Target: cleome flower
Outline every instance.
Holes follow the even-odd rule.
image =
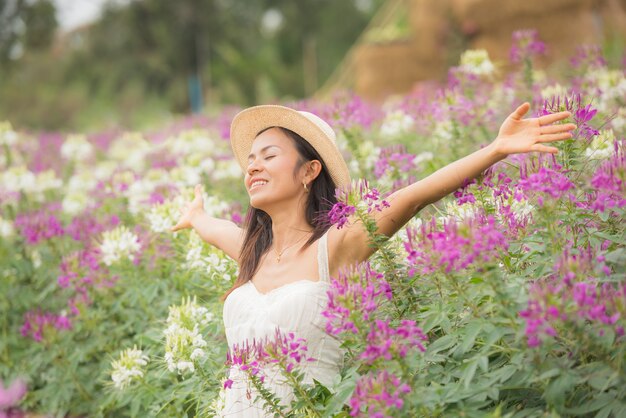
[[[317,360],[307,356],[308,349],[305,339],[297,337],[294,332],[285,333],[277,326],[273,335],[257,340],[250,341],[246,340],[241,344],[234,344],[227,353],[226,365],[244,372],[249,376],[257,376],[263,383],[270,371],[277,368],[282,374],[293,373],[299,366]],[[223,387],[227,389],[231,387],[233,382],[230,378],[223,382]]]
[[[204,361],[207,357],[206,348],[207,344],[200,331],[213,320],[214,315],[205,308],[198,305],[195,298],[183,298],[182,302],[180,306],[170,306],[169,313],[166,323],[167,327],[164,331],[165,339],[165,359],[169,371],[182,374],[195,372],[196,366]]]
[[[135,346],[132,347],[121,352],[119,358],[111,363],[111,378],[115,387],[120,390],[123,390],[131,384],[133,380],[136,380],[144,376],[143,366],[146,366],[149,360],[148,356]]]
[[[363,376],[358,380],[353,394],[349,402],[351,408],[350,417],[374,417],[381,418],[396,415],[398,410],[402,409],[404,405],[403,397],[412,391],[408,384],[402,382],[399,378],[385,370],[374,374]]]
[[[102,261],[108,266],[118,262],[125,258],[131,261],[134,260],[135,253],[140,250],[140,245],[138,237],[125,226],[119,226],[112,230],[103,232],[102,237],[102,241],[99,248],[102,253]]]
[[[490,59],[487,51],[483,49],[477,50],[467,50],[461,55],[460,62],[460,66],[461,70],[469,74],[480,75],[489,75],[493,74],[495,67]]]

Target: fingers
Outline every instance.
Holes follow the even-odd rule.
[[[538,137],[538,141],[541,142],[549,142],[568,139],[573,137],[571,132],[560,132],[562,133],[550,134],[542,135]]]
[[[534,144],[531,148],[532,151],[543,152],[547,153],[556,154],[558,153],[558,149],[554,147],[547,146],[540,144]]]
[[[572,115],[571,114],[571,113],[567,111],[562,111],[564,112],[560,112],[548,115],[543,116],[538,118],[539,122],[540,125],[543,126],[551,124],[557,121],[565,119]]]
[[[512,113],[511,113],[509,117],[515,120],[521,120],[526,113],[527,113],[530,108],[530,103],[526,102],[521,105]]]
[[[552,125],[544,126],[540,128],[540,133],[543,134],[551,134],[560,133],[564,131],[571,131],[577,128],[576,124],[570,123],[569,124],[557,125]]]

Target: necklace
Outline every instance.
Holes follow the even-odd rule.
[[[292,244],[284,248],[279,252],[275,249],[274,248],[274,252],[276,253],[276,262],[279,263],[282,255],[285,251],[299,242],[303,240],[306,236],[305,234],[304,236]]]

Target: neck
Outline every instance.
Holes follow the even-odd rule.
[[[292,244],[301,238],[304,242],[304,236],[311,233],[314,229],[307,221],[305,215],[306,211],[305,200],[301,198],[291,204],[286,204],[283,202],[279,205],[275,205],[274,207],[265,209],[272,221],[273,248],[279,251]]]

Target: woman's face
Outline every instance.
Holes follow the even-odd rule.
[[[300,158],[293,142],[283,131],[277,128],[270,128],[257,136],[253,142],[248,159],[248,164],[245,176],[245,185],[249,195],[251,206],[260,209],[266,208],[271,204],[297,199],[304,191],[300,172],[294,177],[294,170]]]

